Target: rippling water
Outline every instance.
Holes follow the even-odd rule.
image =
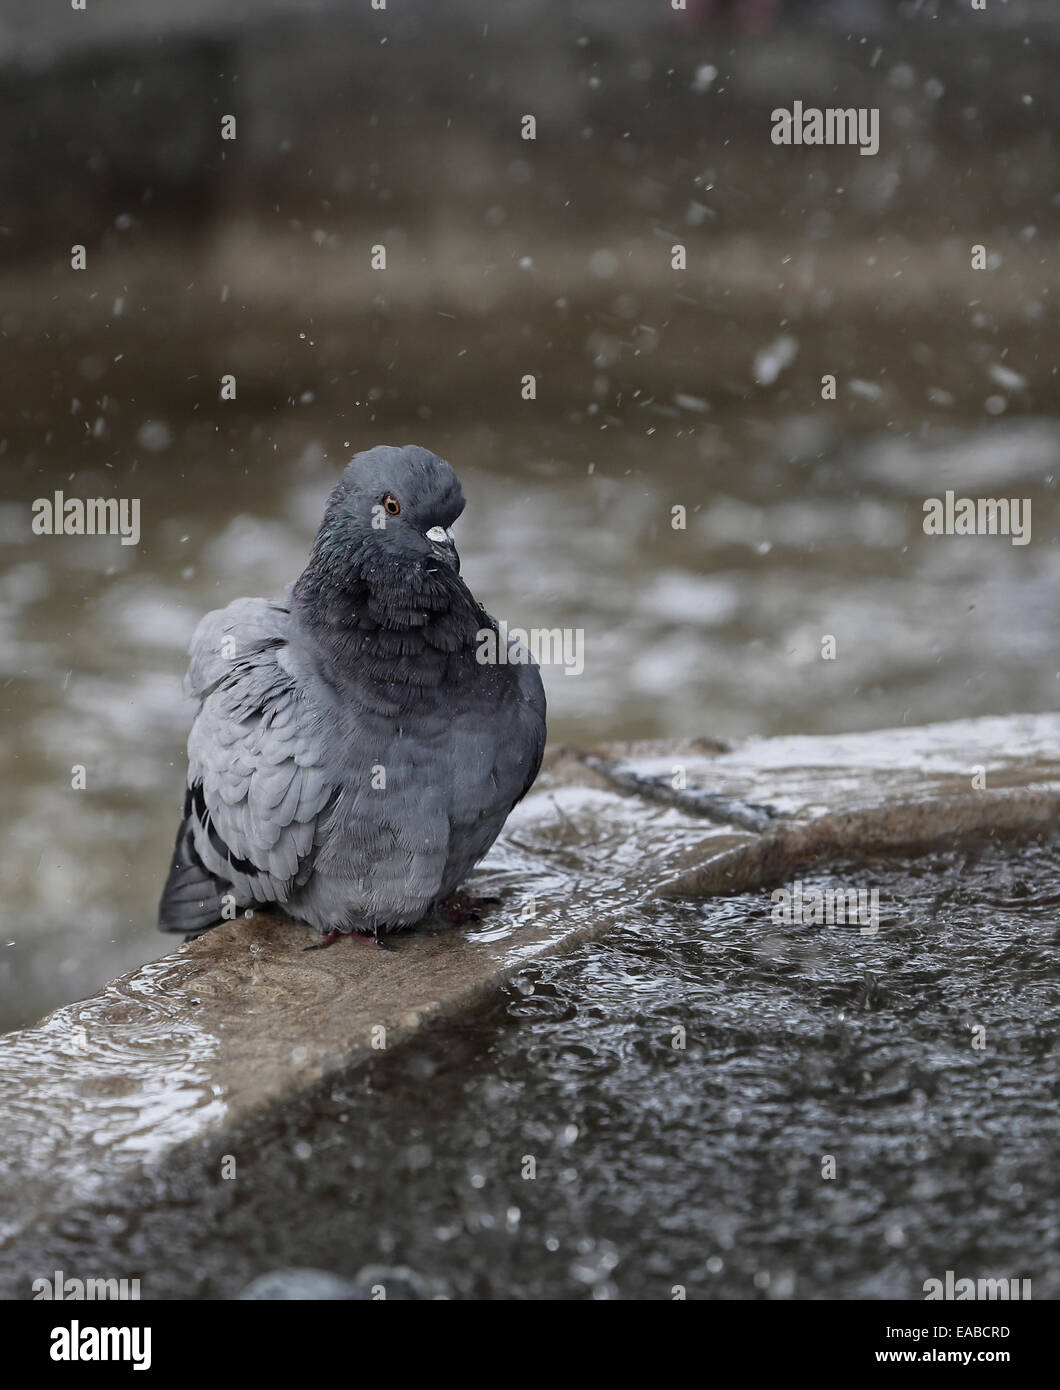
[[[352,1279],[367,1265],[410,1266],[426,1291],[477,1298],[669,1298],[682,1285],[690,1298],[921,1298],[924,1279],[946,1276],[1031,1278],[1035,1300],[1060,1294],[1057,1089],[1060,844],[1011,848],[985,844],[905,862],[879,860],[803,876],[807,886],[879,889],[880,931],[774,925],[768,892],[667,904],[604,940],[522,972],[490,1012],[460,1025],[443,1025],[293,1109],[234,1148],[238,1179],[220,1182],[213,1152],[171,1184],[132,1183],[104,1213],[89,1206],[0,1271],[3,1288],[16,1294],[28,1267],[142,1276],[144,1297],[232,1297],[265,1271],[310,1266]],[[821,1176],[830,1155],[836,1177]]]
[[[705,401],[647,406],[642,427],[590,412],[552,427],[437,429],[419,423],[392,434],[420,439],[451,458],[464,480],[469,507],[456,528],[467,578],[491,611],[515,626],[571,627],[584,631],[585,669],[578,677],[546,669],[553,741],[585,743],[616,737],[835,731],[1055,706],[1058,682],[1054,632],[1060,561],[1055,522],[1059,449],[1052,424],[1029,417],[977,426],[926,427],[918,433],[843,435],[827,416],[768,412],[754,422],[738,410],[704,414]],[[31,537],[29,503],[39,494],[95,495],[114,486],[97,466],[62,472],[30,455],[10,465],[16,499],[0,507],[0,698],[9,737],[0,750],[6,845],[0,879],[6,909],[0,944],[0,1027],[26,1022],[166,948],[152,925],[180,805],[188,710],[179,694],[186,642],[200,614],[241,594],[276,594],[301,570],[326,495],[353,445],[309,408],[294,418],[238,429],[142,421],[105,445],[141,496],[143,539],[134,549],[109,538]],[[1018,548],[1002,537],[929,539],[921,533],[922,499],[948,489],[1033,499],[1034,542]],[[71,790],[71,768],[86,766],[88,790]],[[823,635],[836,636],[837,660],[821,660]],[[687,509],[687,529],[670,526],[674,505]]]

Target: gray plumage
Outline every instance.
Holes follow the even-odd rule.
[[[461,580],[455,546],[443,535],[465,507],[459,482],[448,464],[423,448],[381,446],[355,456],[332,493],[306,569],[283,601],[243,597],[203,617],[192,638],[185,691],[200,702],[188,741],[188,789],[173,861],[160,906],[160,929],[196,934],[221,921],[224,894],[236,909],[273,905],[322,931],[379,933],[411,925],[452,894],[494,841],[508,815],[538,775],[545,739],[545,698],[537,666],[510,642],[508,663],[478,661],[482,632],[498,629]]]

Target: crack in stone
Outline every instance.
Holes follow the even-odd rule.
[[[583,753],[580,760],[618,789],[647,799],[672,805],[685,812],[723,826],[735,826],[759,835],[773,826],[779,813],[774,808],[715,793],[710,793],[692,788],[676,789],[663,778],[648,777],[628,770],[621,770],[614,761]]]

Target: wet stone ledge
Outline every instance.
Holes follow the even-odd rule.
[[[159,1171],[193,1147],[226,1153],[226,1139],[377,1049],[397,1046],[431,1020],[467,1012],[532,959],[602,934],[645,901],[659,896],[706,896],[776,885],[801,866],[901,849],[906,851],[986,833],[1019,837],[1055,829],[1060,811],[1060,715],[1034,715],[829,737],[790,737],[752,741],[728,750],[708,741],[615,745],[591,752],[552,749],[533,793],[518,807],[470,886],[476,895],[501,899],[466,927],[431,919],[385,952],[342,941],[326,951],[304,952],[316,936],[305,926],[261,914],[228,923],[109,984],[92,998],[61,1007],[36,1026],[1,1037],[0,1250],[144,1171]]]

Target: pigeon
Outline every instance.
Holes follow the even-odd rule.
[[[421,446],[383,446],[355,455],[331,494],[306,567],[283,599],[239,598],[202,618],[191,639],[185,693],[199,702],[188,740],[188,773],[183,815],[159,911],[159,929],[193,938],[224,920],[269,907],[316,928],[326,944],[355,932],[381,943],[386,933],[410,927],[449,900],[496,839],[510,812],[532,786],[540,767],[546,735],[546,704],[540,673],[524,643],[500,639],[497,625],[464,584],[451,529],[466,503],[451,465]]]

